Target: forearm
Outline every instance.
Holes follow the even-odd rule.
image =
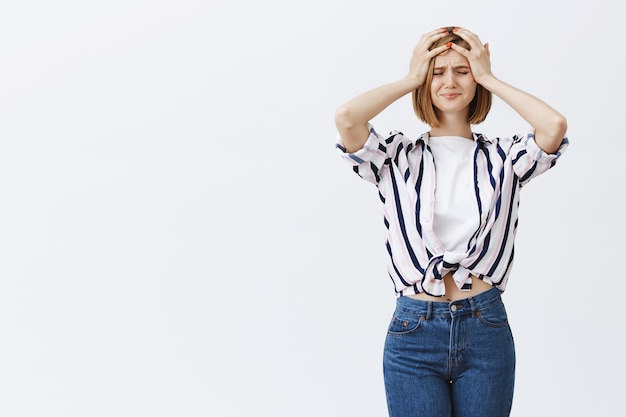
[[[413,91],[419,86],[418,82],[410,77],[378,87],[359,95],[338,108],[335,114],[335,122],[343,143],[346,148],[349,152],[353,152],[361,148],[367,139],[369,134],[367,126],[368,122],[375,117],[391,104],[407,94]]]
[[[557,151],[567,130],[567,122],[564,116],[546,103],[538,98],[530,94],[508,84],[492,76],[486,81],[481,82],[482,85],[509,105],[523,118],[532,126],[534,130],[535,140],[540,148],[549,153],[553,153]]]

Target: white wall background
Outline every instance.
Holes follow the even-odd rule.
[[[442,25],[467,26],[490,45],[495,75],[546,100],[568,117],[571,146],[556,168],[524,189],[516,265],[505,296],[517,344],[518,372],[513,416],[615,416],[622,410],[625,281],[623,277],[624,192],[624,59],[621,15],[611,1],[378,1],[364,0],[305,2],[288,1],[164,0],[55,1],[3,0],[0,11],[0,417],[147,416],[386,416],[381,361],[386,326],[394,305],[393,289],[384,269],[382,223],[375,188],[357,178],[335,152],[334,108],[361,92],[405,75],[412,48],[422,34]],[[526,123],[497,99],[489,119],[477,128],[491,137],[525,131]],[[379,130],[399,129],[412,136],[426,129],[415,120],[407,97],[374,121]]]

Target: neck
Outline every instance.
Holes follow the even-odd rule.
[[[467,108],[465,112],[453,113],[436,112],[441,125],[437,127],[431,127],[430,134],[432,136],[458,136],[470,139],[473,138],[471,127],[467,120]]]
[[[473,139],[473,136],[471,128],[469,124],[462,126],[461,125],[455,126],[448,126],[443,124],[438,127],[431,127],[429,135],[434,137],[439,136],[457,136],[466,138]]]

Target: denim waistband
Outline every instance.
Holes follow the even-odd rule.
[[[406,296],[398,297],[396,301],[396,309],[406,314],[422,317],[429,319],[434,316],[455,316],[469,314],[475,315],[481,309],[486,307],[496,302],[501,302],[501,291],[495,287],[477,295],[463,299],[450,302],[444,302],[417,300]]]

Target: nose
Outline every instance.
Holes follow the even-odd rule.
[[[456,78],[453,72],[454,71],[446,71],[444,75],[444,86],[450,88],[456,87]]]

